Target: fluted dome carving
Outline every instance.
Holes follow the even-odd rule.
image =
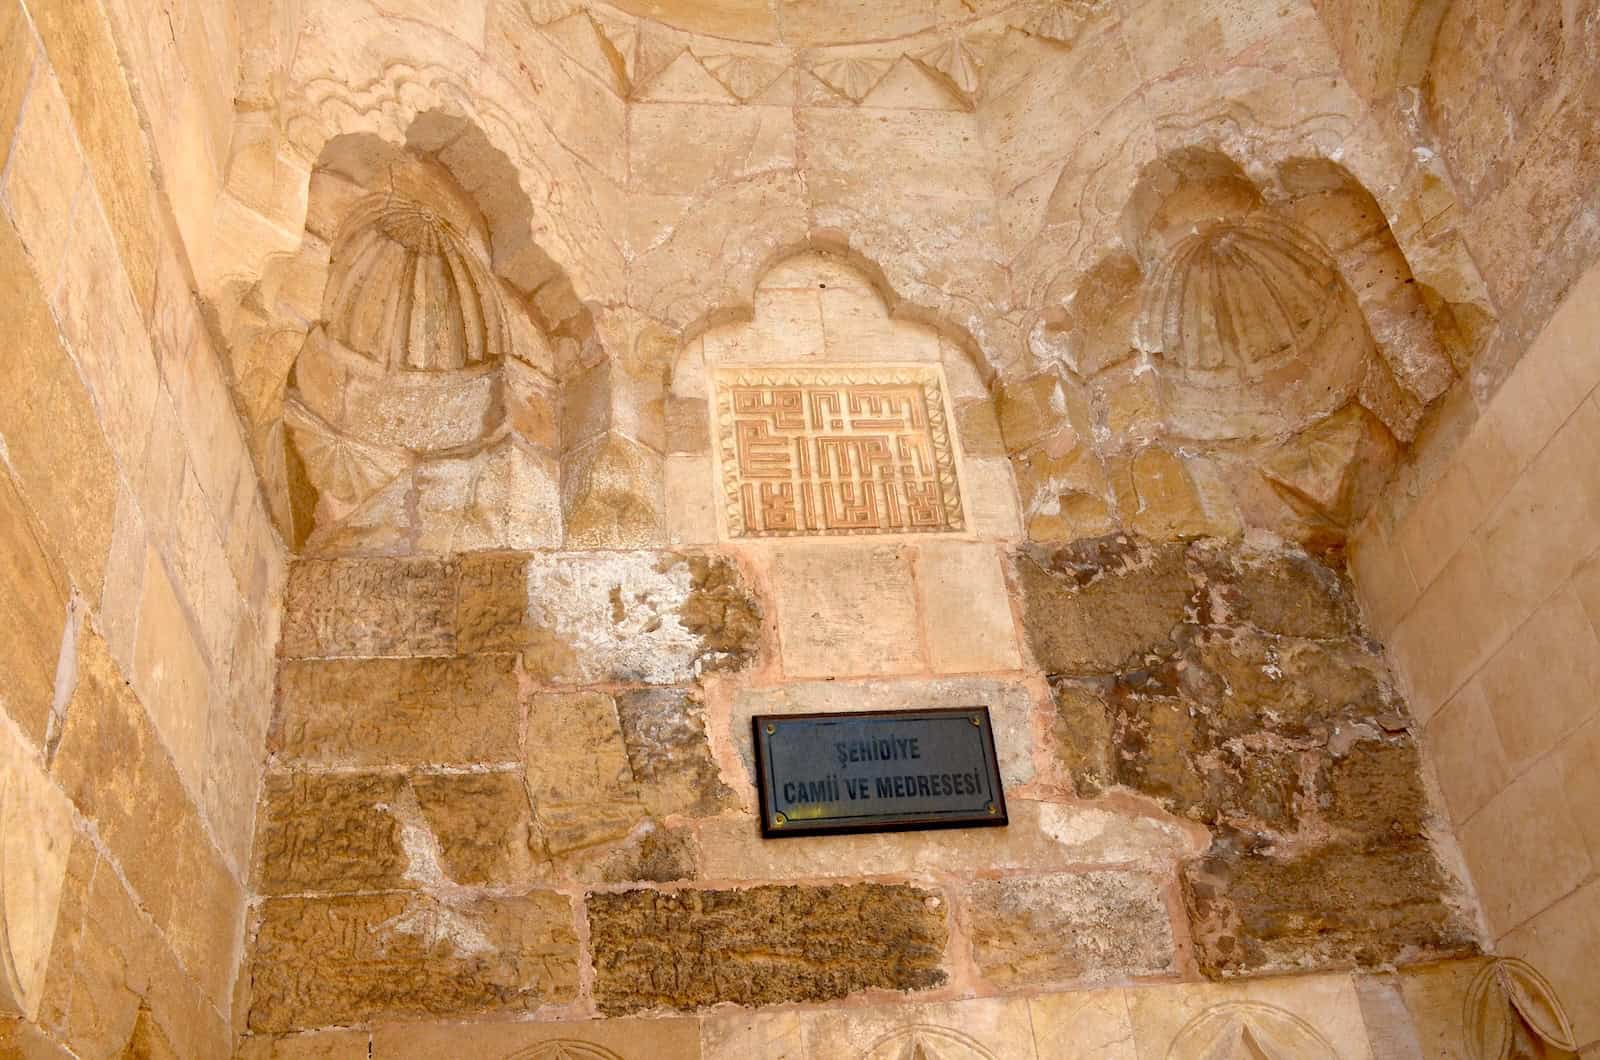
[[[393,195],[379,195],[360,203],[343,226],[332,256],[332,272],[324,303],[325,327],[332,338],[392,371],[448,372],[496,361],[506,353],[508,328],[499,285],[462,229],[434,207]]]
[[[1178,242],[1159,265],[1149,284],[1140,322],[1141,346],[1158,353],[1187,379],[1200,385],[1224,386],[1261,378],[1285,365],[1311,355],[1321,337],[1347,305],[1336,268],[1312,238],[1279,219],[1264,217],[1214,223]]]

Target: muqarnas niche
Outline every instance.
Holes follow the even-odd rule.
[[[522,346],[543,343],[524,311],[489,268],[489,238],[478,212],[447,175],[415,166],[400,189],[371,193],[351,203],[333,242],[320,322],[310,330],[296,359],[285,397],[287,445],[297,511],[311,526],[305,552],[446,552],[492,548],[526,549],[554,545],[561,539],[558,459],[541,440],[528,437],[521,424],[547,422],[552,389]]]

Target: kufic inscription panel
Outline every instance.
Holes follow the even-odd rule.
[[[717,433],[728,531],[731,537],[837,535],[960,532],[965,524],[940,374],[932,365],[859,368],[779,367],[723,369],[717,373]]]

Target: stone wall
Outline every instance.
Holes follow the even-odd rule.
[[[1481,409],[1463,402],[1421,455],[1419,476],[1394,491],[1355,539],[1354,573],[1375,632],[1386,640],[1419,721],[1425,723],[1424,745],[1458,834],[1496,949],[1537,963],[1564,990],[1582,1041],[1600,1037],[1600,1005],[1587,955],[1600,929],[1600,814],[1593,789],[1600,736],[1595,689],[1600,686],[1600,566],[1600,490],[1592,460],[1600,439],[1595,302],[1600,275],[1591,269],[1580,280],[1495,396]]]
[[[228,4],[142,4],[12,1],[0,5],[0,329],[6,337],[7,384],[0,396],[0,606],[8,633],[0,658],[0,1023],[27,1056],[228,1055],[250,859],[285,566],[230,399],[230,384],[197,304],[183,229],[210,223],[203,188],[216,185],[228,132],[237,35]]]
[[[787,1024],[753,1014],[769,1006],[894,997],[944,1003],[1132,981],[1179,983],[1325,969],[1405,967],[1476,952],[1472,918],[1441,859],[1405,705],[1360,625],[1348,583],[1302,551],[1259,543],[1155,543],[1118,536],[1056,549],[907,536],[799,543],[784,539],[692,549],[300,560],[292,569],[258,840],[247,989],[247,1049],[289,1049],[314,1040],[365,1048],[366,1036],[303,1035],[352,1025],[385,1040],[392,1056],[416,1046],[397,1029],[470,1020],[509,1053],[521,1033],[494,1023],[650,1016],[721,1056]],[[751,714],[977,704],[991,707],[1011,818],[1007,828],[763,841],[758,827],[749,731]],[[566,1029],[577,1037],[655,1033],[625,1022]],[[751,1016],[673,1022],[732,1003]],[[884,1034],[917,1010],[889,1014]]]

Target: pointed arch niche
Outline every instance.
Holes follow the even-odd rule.
[[[1019,533],[1014,486],[984,372],[962,339],[920,319],[912,307],[901,307],[870,263],[842,250],[806,248],[781,256],[757,280],[749,307],[721,313],[683,345],[671,368],[666,399],[666,525],[670,541],[687,545],[760,538],[848,538],[864,541],[901,534],[1011,539]],[[875,498],[840,484],[804,496],[798,479],[745,480],[739,473],[740,456],[760,462],[766,453],[798,476],[806,459],[789,441],[753,439],[732,403],[737,389],[743,401],[766,403],[775,418],[783,416],[781,390],[796,395],[811,384],[858,387],[867,403],[873,390],[921,392],[921,408],[881,436],[888,441]],[[841,432],[819,445],[853,445],[848,415],[817,427]],[[880,484],[901,474],[886,465],[903,462],[910,482],[889,490]],[[856,499],[851,516],[822,495]],[[928,506],[915,515],[905,510],[922,498]]]
[[[416,118],[399,144],[369,133],[340,134],[326,143],[311,173],[303,237],[294,254],[275,260],[245,301],[258,323],[234,352],[238,397],[277,524],[296,550],[308,554],[396,554],[607,545],[624,528],[632,541],[649,541],[659,533],[659,454],[623,465],[641,443],[562,418],[564,406],[610,408],[614,387],[594,321],[562,270],[530,240],[535,214],[512,163],[469,120],[427,111]]]

